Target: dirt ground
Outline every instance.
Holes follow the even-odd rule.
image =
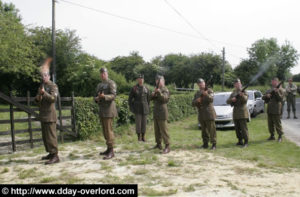
[[[216,155],[212,152],[198,149],[192,150],[178,150],[172,151],[167,155],[161,155],[158,151],[149,149],[150,144],[146,144],[143,148],[135,151],[125,150],[121,147],[116,148],[116,158],[105,162],[99,154],[105,147],[99,147],[96,143],[89,141],[84,142],[68,143],[60,146],[60,153],[61,162],[57,164],[45,166],[40,159],[45,153],[42,147],[18,152],[13,154],[1,155],[0,160],[0,179],[1,183],[95,183],[138,183],[139,196],[290,196],[300,196],[300,170],[296,169],[268,168],[259,165],[255,162],[249,162],[224,158]]]

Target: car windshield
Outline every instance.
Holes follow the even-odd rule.
[[[214,97],[214,103],[213,101],[214,106],[224,106],[228,105],[226,102],[230,95],[228,94],[216,94]]]
[[[249,92],[248,95],[248,100],[254,100],[254,96],[253,92]]]

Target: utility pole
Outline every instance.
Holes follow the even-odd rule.
[[[53,57],[52,66],[52,79],[55,84],[56,81],[56,44],[55,27],[55,0],[52,0],[52,59]]]
[[[224,80],[225,66],[225,47],[223,47],[222,54],[223,59],[222,57],[223,61],[222,62],[222,91],[224,91],[224,84],[225,78]]]

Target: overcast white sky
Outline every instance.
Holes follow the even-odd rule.
[[[126,56],[132,51],[138,51],[147,61],[158,55],[165,55],[169,53],[181,53],[188,55],[204,52],[213,52],[219,54],[224,46],[226,51],[226,58],[234,68],[242,58],[247,58],[247,50],[257,39],[275,37],[281,45],[288,39],[300,54],[300,15],[299,11],[300,5],[300,0],[167,0],[171,5],[194,26],[198,33],[193,29],[163,0],[57,0],[56,9],[56,29],[75,29],[82,40],[83,50],[104,60],[109,60],[117,56]],[[22,17],[22,21],[25,25],[50,27],[52,23],[52,0],[1,0],[5,2],[12,2],[19,10]],[[195,36],[193,37],[179,34],[125,20],[73,5],[65,1],[80,4],[84,6],[140,21]],[[293,74],[300,73],[300,62],[292,71]]]

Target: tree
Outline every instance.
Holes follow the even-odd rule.
[[[295,75],[293,75],[292,79],[293,77],[293,81],[298,82],[300,82],[300,73],[299,73]]]
[[[27,39],[26,29],[21,23],[21,18],[18,14],[18,11],[13,4],[8,4],[4,3],[0,0],[0,84],[1,90],[7,93],[10,90],[17,90],[17,92],[22,93],[26,92],[26,88],[23,88],[25,84],[30,85],[32,81],[35,82],[39,81],[39,77],[37,73],[37,60],[38,58],[45,55],[40,51],[39,51],[31,41]]]
[[[131,52],[129,56],[119,56],[115,58],[111,61],[111,69],[118,73],[122,73],[125,77],[127,81],[135,80],[136,76],[135,70],[138,65],[143,65],[145,62],[142,57],[137,53],[139,52]]]
[[[70,78],[74,73],[72,72],[80,71],[81,64],[87,65],[90,62],[85,62],[81,59],[80,54],[82,54],[81,48],[80,39],[76,34],[75,30],[67,30],[69,29],[63,31],[58,29],[56,32],[56,73],[57,79],[56,83],[57,83],[60,89],[60,94],[64,96],[69,96],[73,90],[74,86],[70,82]],[[28,39],[30,39],[32,43],[42,51],[48,56],[52,55],[51,29],[42,27],[36,27],[29,30],[29,35]],[[90,61],[87,57],[86,61]]]
[[[167,54],[160,63],[163,68],[164,73],[160,73],[160,74],[164,74],[166,79],[166,83],[174,83],[179,87],[185,87],[187,88],[190,82],[190,80],[187,76],[187,72],[189,65],[189,59],[187,56],[180,54]]]
[[[279,55],[280,59],[277,63],[278,70],[277,68],[277,76],[282,80],[286,78],[285,75],[286,77],[289,73],[290,69],[294,67],[297,63],[298,57],[299,59],[299,54],[297,54],[297,52],[295,48],[294,49],[290,43],[291,42],[285,41],[285,44],[280,47]]]
[[[254,80],[253,84],[260,84],[264,85],[270,81],[272,77],[277,76],[282,81],[288,73],[289,73],[290,69],[296,65],[299,56],[297,53],[296,48],[295,50],[287,40],[283,46],[279,46],[275,38],[270,39],[262,39],[257,41],[248,49],[249,59],[244,60],[236,67],[234,71],[237,76],[247,83]]]

